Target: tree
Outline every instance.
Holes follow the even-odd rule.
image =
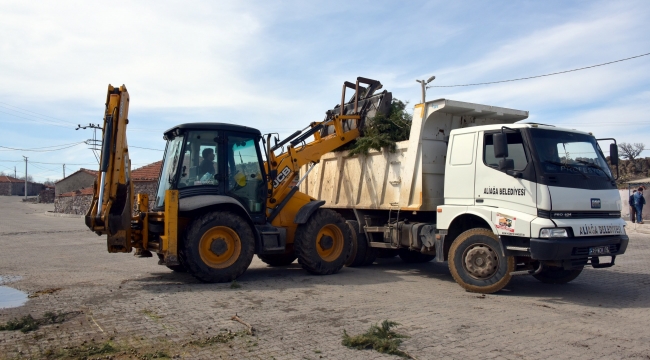
[[[623,142],[618,145],[620,156],[621,157],[628,160],[635,160],[641,153],[641,152],[645,150],[645,145],[642,143],[636,143],[632,144]]]

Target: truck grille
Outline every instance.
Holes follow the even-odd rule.
[[[553,219],[583,219],[588,218],[592,219],[605,218],[621,218],[621,211],[569,211],[553,210],[551,211],[538,209],[538,217],[542,218]]]

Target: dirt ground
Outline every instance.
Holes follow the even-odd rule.
[[[380,260],[372,266],[361,268],[344,268],[338,275],[312,276],[295,263],[285,268],[270,268],[256,258],[247,272],[237,280],[238,287],[231,284],[202,284],[186,274],[172,272],[152,258],[141,259],[129,254],[108,254],[104,239],[88,231],[81,218],[45,216],[53,205],[25,204],[17,197],[0,197],[0,276],[4,286],[31,295],[23,306],[0,309],[0,324],[29,315],[38,320],[48,312],[62,316],[49,324],[45,319],[35,332],[0,331],[0,359],[29,358],[134,358],[341,359],[385,359],[397,357],[368,350],[352,350],[341,345],[343,330],[353,335],[366,331],[370,325],[387,319],[401,323],[395,330],[409,336],[400,347],[417,359],[457,358],[556,359],[631,358],[650,359],[650,264],[650,235],[628,228],[631,239],[627,254],[618,258],[616,266],[608,269],[586,269],[578,279],[568,285],[545,285],[530,277],[516,277],[507,288],[496,294],[484,296],[466,292],[453,281],[445,264],[407,265],[397,258]],[[246,325],[230,320],[235,314],[255,328],[253,335],[246,334]]]

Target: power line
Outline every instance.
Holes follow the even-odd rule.
[[[80,142],[72,145],[69,145],[64,147],[53,149],[44,150],[30,149],[21,149],[8,147],[0,146],[0,148],[8,149],[10,150],[0,150],[1,151],[17,151],[38,152],[48,152],[57,151],[70,148],[84,143],[85,142]]]
[[[439,88],[462,87],[473,86],[493,84],[500,83],[511,82],[530,79],[545,77],[555,75],[572,72],[593,68],[598,67],[629,60],[645,56],[650,55],[650,53],[643,54],[631,57],[608,62],[584,67],[575,69],[557,72],[541,75],[520,78],[505,80],[489,82],[468,84],[456,85],[447,85],[427,86],[427,88]]]
[[[70,145],[77,145],[83,142],[76,142],[74,143],[70,143],[55,145],[41,147],[26,149],[17,149],[0,146],[0,147],[5,148],[12,149],[10,150],[0,150],[1,151],[9,151],[22,150],[26,151],[35,150],[46,149],[62,147]]]
[[[74,123],[72,122],[60,119],[47,115],[42,114],[35,112],[22,108],[3,102],[0,101],[0,105],[3,104],[7,106],[0,106],[0,107],[4,107],[9,106],[9,107],[25,111],[34,114],[44,117],[53,119],[54,120],[66,123],[73,124],[74,126]],[[10,109],[8,110],[20,112],[22,111],[12,110],[14,109]]]
[[[142,147],[132,146],[128,146],[132,148],[142,149],[149,150],[159,151],[163,151],[165,150],[159,149],[148,148]]]
[[[39,119],[35,120],[35,119],[28,118],[10,113],[4,112],[5,111],[0,111],[0,113],[8,114],[9,115],[20,118],[26,120],[46,125],[55,126],[59,127],[68,128],[68,126],[61,125],[51,122],[45,122],[46,120]]]

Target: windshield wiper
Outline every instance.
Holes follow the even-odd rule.
[[[544,160],[544,162],[552,164],[559,166],[566,166],[564,167],[575,169],[581,175],[587,179],[590,179],[590,177],[585,174],[577,167],[573,165],[559,162],[555,161],[548,160]]]
[[[582,160],[575,160],[578,162],[586,165],[589,167],[601,170],[611,181],[614,181],[614,179],[600,166],[594,163]]]

